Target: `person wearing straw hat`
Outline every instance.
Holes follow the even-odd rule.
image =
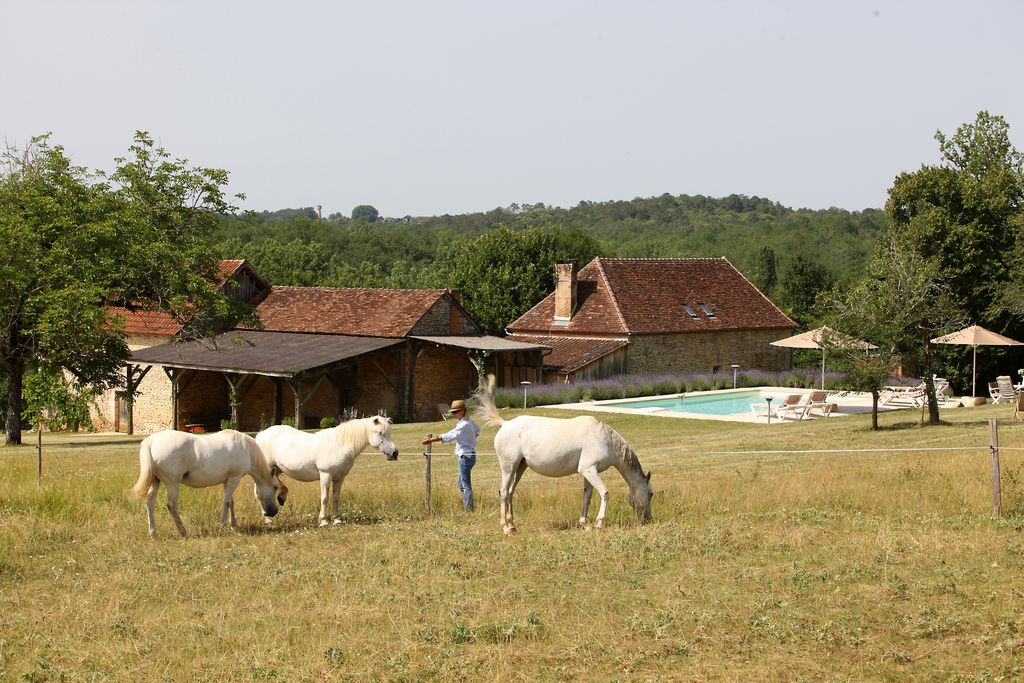
[[[463,497],[464,507],[467,512],[471,512],[475,510],[471,481],[471,471],[476,461],[476,446],[478,437],[480,433],[480,427],[468,417],[465,400],[460,399],[452,401],[449,413],[458,420],[455,427],[444,434],[425,437],[422,441],[423,446],[435,442],[455,442],[454,452],[458,459],[459,472],[457,485]]]

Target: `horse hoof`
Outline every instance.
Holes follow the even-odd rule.
[[[505,536],[510,536],[514,535],[517,531],[515,527],[506,527],[503,531]]]
[[[342,520],[339,518],[335,518],[332,523],[334,526],[338,526],[342,524]]]
[[[598,520],[595,524],[594,527],[598,529],[599,529],[603,528],[604,524],[602,520]]]
[[[325,519],[321,519],[319,522],[319,527],[325,527],[330,525],[330,523]]]

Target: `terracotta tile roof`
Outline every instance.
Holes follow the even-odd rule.
[[[767,328],[792,329],[797,325],[766,297],[725,258],[625,259],[611,259],[598,257],[578,271],[577,310],[568,324],[555,325],[554,320],[554,293],[547,297],[508,327],[509,333],[644,334]]]
[[[628,345],[628,341],[621,339],[600,339],[573,337],[512,335],[507,338],[514,341],[546,346],[552,350],[543,357],[544,369],[556,372],[573,372],[615,351]]]
[[[301,287],[273,287],[265,300],[256,309],[266,331],[297,332],[386,337],[403,337],[409,334],[416,324],[447,291],[443,289],[431,290],[411,290],[351,288]]]
[[[108,307],[107,312],[112,316],[120,316],[124,318],[124,334],[151,334],[172,336],[181,331],[182,327],[171,315],[162,311],[146,310],[131,310],[121,307]]]
[[[122,307],[111,306],[107,308],[108,312],[113,315],[123,316],[125,320],[124,330],[125,334],[152,334],[175,335],[181,331],[182,325],[175,321],[173,317],[165,312],[152,310],[132,310]],[[244,259],[224,259],[219,262],[218,268],[222,284],[241,269],[245,267],[251,271],[256,278],[260,277]]]
[[[219,271],[223,281],[225,280],[239,270],[246,261],[243,259],[222,259],[219,264]]]

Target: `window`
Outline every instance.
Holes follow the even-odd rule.
[[[712,320],[716,320],[716,316],[709,306],[704,303],[699,303],[698,305],[708,318]]]
[[[692,307],[687,304],[683,304],[684,309],[690,317],[694,320],[700,320],[697,314]]]

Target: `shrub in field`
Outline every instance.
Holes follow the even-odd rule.
[[[334,417],[323,417],[320,422],[320,428],[323,429],[332,428],[337,426],[338,422]]]

